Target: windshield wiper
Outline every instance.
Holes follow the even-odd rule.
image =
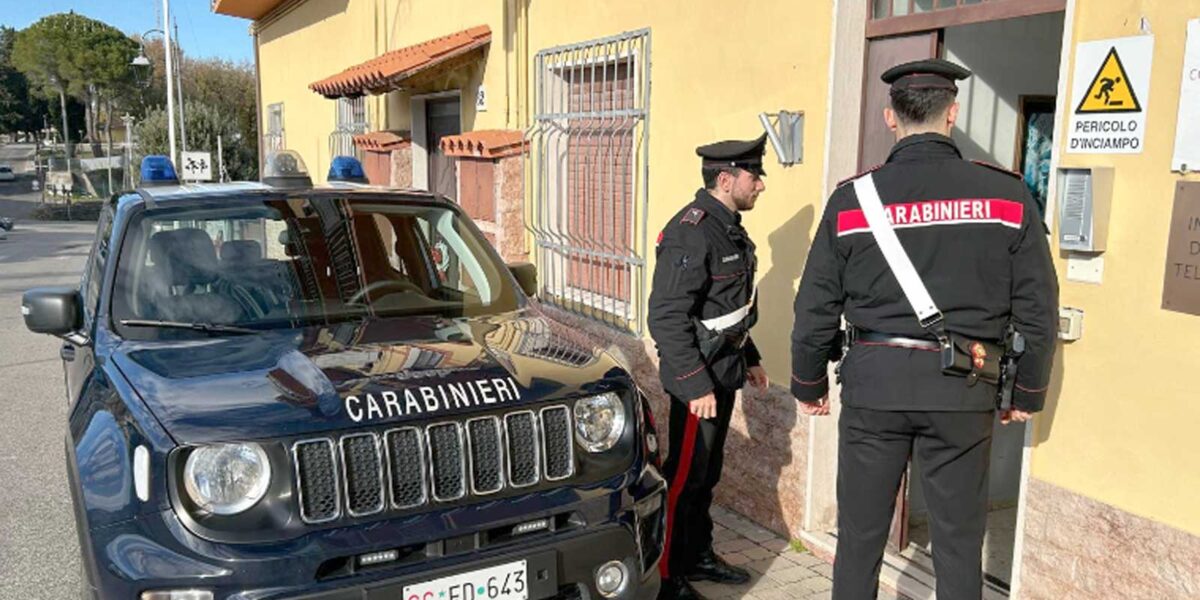
[[[154,327],[163,328],[184,329],[209,333],[223,333],[252,334],[261,333],[259,330],[235,326],[210,323],[194,323],[158,320],[130,319],[125,319],[118,322],[123,326],[136,327]]]

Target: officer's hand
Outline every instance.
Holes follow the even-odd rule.
[[[1001,411],[1001,422],[1003,426],[1013,422],[1022,423],[1029,421],[1033,417],[1033,413],[1015,409]]]
[[[689,402],[689,409],[692,414],[705,419],[715,418],[716,414],[716,401],[715,396],[711,391],[705,395]]]
[[[824,416],[829,414],[830,410],[830,404],[827,394],[816,403],[799,401],[800,410],[804,414],[810,416]]]
[[[764,369],[760,366],[753,366],[748,369],[747,374],[747,380],[749,384],[759,392],[762,393],[768,389],[769,383],[768,377]]]

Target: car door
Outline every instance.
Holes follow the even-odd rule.
[[[63,363],[68,402],[72,404],[78,399],[81,390],[91,376],[95,366],[94,347],[97,308],[102,291],[105,270],[110,252],[110,242],[112,231],[113,217],[111,207],[106,207],[101,213],[98,221],[97,232],[80,285],[80,293],[83,316],[81,329],[65,337],[60,352]]]

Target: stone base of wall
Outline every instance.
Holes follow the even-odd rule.
[[[523,155],[517,155],[498,159],[495,165],[495,184],[497,219],[500,229],[497,242],[497,248],[504,259],[509,262],[522,262],[530,259],[526,244],[526,232],[524,224],[524,198],[522,177]]]
[[[390,186],[400,188],[411,188],[413,179],[412,176],[412,151],[411,144],[406,144],[391,151],[391,175]]]
[[[808,449],[808,417],[799,414],[795,401],[786,388],[773,384],[765,397],[747,388],[740,394],[727,439],[723,473],[715,495],[716,502],[779,534],[795,539],[802,529]],[[649,397],[659,430],[661,447],[668,448],[669,401],[659,381],[656,345],[650,338],[641,339],[588,319],[551,307],[542,305],[547,315],[577,330],[586,332],[601,345],[616,347],[624,357],[642,389]]]
[[[1059,600],[1065,598],[1112,598],[1158,600],[1200,599],[1200,537],[1134,515],[1035,478],[1030,478],[1026,508],[1021,576],[1021,597],[1033,600]]]

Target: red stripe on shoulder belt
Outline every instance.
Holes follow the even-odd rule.
[[[885,163],[881,163],[845,179],[839,181],[836,187],[839,187],[856,179],[881,168]]]
[[[1015,177],[1019,179],[1024,179],[1021,173],[987,162],[978,160],[971,160],[971,162],[977,165],[989,168],[996,171]]]
[[[704,217],[706,213],[703,209],[693,207],[688,209],[680,221],[683,224],[698,225]]]

